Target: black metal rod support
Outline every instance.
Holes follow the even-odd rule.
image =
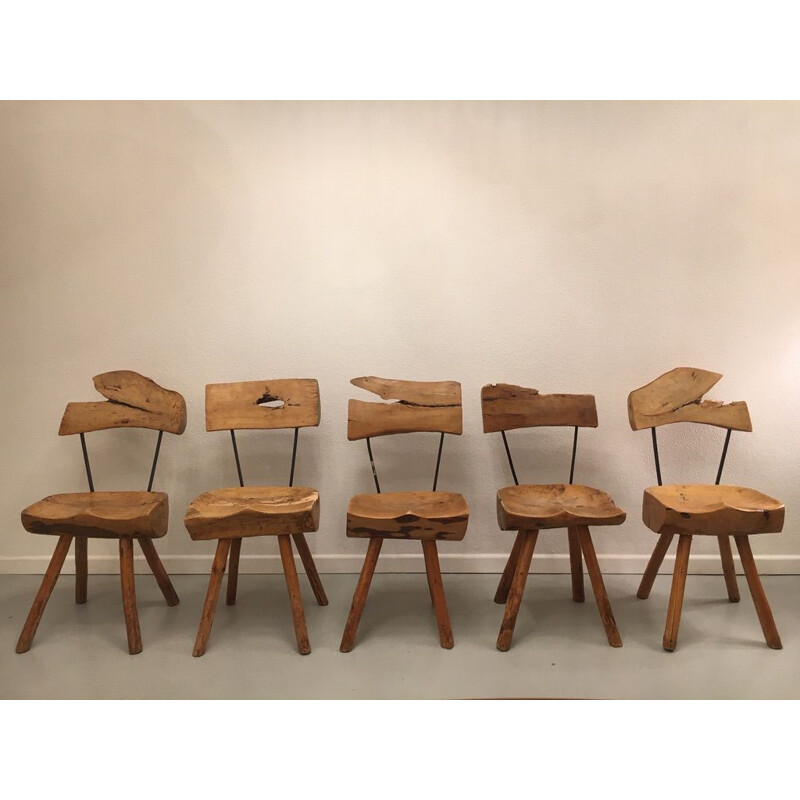
[[[158,436],[148,484],[147,490],[149,493],[152,489],[155,474],[163,435],[163,431],[159,430]]]
[[[376,487],[377,493],[381,493],[379,482],[371,448],[370,438],[366,436],[366,443],[371,466],[374,482]]]
[[[299,428],[295,426],[294,433],[293,446],[291,464],[289,482],[289,486],[292,487],[293,483],[295,467],[298,439]]]
[[[721,479],[726,457],[730,438],[732,430],[729,428],[727,430],[720,462],[719,464],[718,471],[716,476],[715,485],[719,485]]]
[[[503,430],[501,433],[511,471],[515,485],[519,485],[519,483],[515,469],[509,446],[507,440],[505,431]]]
[[[574,432],[573,443],[571,461],[569,481],[570,486],[573,483],[576,454],[578,434],[578,426],[574,426]]]
[[[80,437],[86,473],[88,481],[90,492],[95,492],[92,476],[84,432],[80,432]]]
[[[242,473],[235,434],[234,430],[232,428],[230,431],[232,443],[235,459],[238,476],[240,487],[244,487],[244,483]]]
[[[657,440],[656,429],[654,426],[651,430],[655,464],[658,486],[663,485],[662,481]]]
[[[433,483],[432,491],[436,491],[438,482],[438,478],[440,466],[442,451],[443,443],[445,434],[442,431],[440,438],[438,449],[434,478]]]

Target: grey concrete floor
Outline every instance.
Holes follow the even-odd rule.
[[[357,575],[322,575],[330,605],[318,607],[301,574],[312,653],[304,657],[297,653],[284,581],[281,575],[241,575],[237,606],[227,607],[222,597],[206,655],[193,659],[191,652],[207,584],[206,576],[174,576],[181,605],[167,608],[152,577],[137,575],[137,592],[144,651],[132,657],[127,652],[118,576],[90,575],[88,604],[75,606],[72,575],[60,577],[29,653],[16,655],[13,648],[40,580],[39,576],[0,576],[0,698],[528,698],[800,698],[800,575],[763,578],[785,648],[779,652],[767,649],[744,580],[740,577],[741,603],[728,603],[722,577],[689,575],[678,649],[672,654],[662,651],[661,642],[670,584],[669,576],[658,577],[649,601],[635,599],[638,575],[607,575],[606,584],[624,644],[620,650],[608,647],[587,579],[587,602],[571,602],[569,575],[530,575],[511,650],[503,654],[494,648],[503,608],[492,601],[498,575],[447,574],[444,579],[456,644],[452,651],[441,650],[424,574],[376,574],[353,652],[343,655],[337,650]]]

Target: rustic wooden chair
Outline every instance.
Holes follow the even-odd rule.
[[[611,608],[588,526],[621,524],[627,516],[604,491],[573,483],[579,427],[598,427],[595,396],[562,394],[542,395],[536,390],[508,384],[484,385],[481,394],[484,433],[501,432],[506,453],[515,485],[500,489],[497,494],[497,512],[500,529],[518,532],[494,598],[495,602],[506,606],[497,642],[498,650],[507,651],[510,646],[539,530],[567,527],[572,581],[572,597],[575,602],[584,602],[582,552],[608,642],[613,647],[622,647],[622,642]],[[519,485],[506,434],[508,430],[541,426],[572,426],[574,431],[569,483],[548,485]]]
[[[301,654],[311,653],[297,571],[295,566],[291,540],[295,543],[318,604],[327,605],[328,601],[304,534],[318,530],[319,514],[319,495],[315,489],[293,486],[299,428],[320,425],[320,403],[318,382],[313,379],[284,379],[206,385],[206,430],[211,431],[229,430],[240,487],[218,489],[203,493],[193,500],[185,514],[185,525],[193,540],[218,540],[205,602],[193,652],[194,657],[205,653],[214,618],[222,580],[227,564],[228,574],[226,604],[233,605],[236,601],[240,551],[243,537],[276,535],[291,606],[298,648]],[[234,431],[245,429],[280,429],[294,428],[293,448],[288,486],[245,487]]]
[[[657,573],[674,536],[679,537],[663,644],[665,650],[673,652],[676,648],[692,539],[694,535],[717,536],[729,601],[739,602],[739,595],[730,541],[733,535],[766,642],[770,648],[781,649],[782,645],[756,567],[748,537],[752,534],[781,532],[784,519],[784,506],[776,499],[750,488],[720,484],[732,430],[752,432],[752,427],[746,402],[724,403],[701,399],[722,378],[721,374],[693,368],[676,368],[629,394],[628,402],[629,419],[632,430],[651,429],[656,473],[658,485],[645,489],[643,500],[643,520],[650,529],[660,535],[642,578],[637,594],[640,599],[648,598]],[[727,429],[714,485],[704,484],[662,485],[656,430],[659,426],[679,422],[693,422]]]
[[[141,652],[142,644],[136,603],[133,558],[133,540],[138,541],[168,605],[176,605],[180,601],[152,541],[165,535],[168,527],[168,498],[165,493],[151,491],[154,479],[163,433],[183,434],[186,424],[186,403],[179,393],[164,389],[148,378],[131,371],[116,371],[94,376],[94,386],[106,401],[68,403],[61,421],[59,435],[80,434],[89,492],[52,495],[22,510],[22,524],[28,532],[59,536],[58,542],[16,646],[17,654],[28,651],[73,540],[75,544],[76,584],[75,602],[82,605],[87,599],[88,569],[88,538],[119,539],[121,588],[129,651],[132,655]],[[123,427],[159,430],[147,491],[95,491],[85,438],[87,432]]]
[[[466,501],[459,493],[436,491],[445,432],[460,435],[462,430],[461,385],[455,382],[424,382],[389,380],[372,377],[362,377],[351,380],[352,384],[395,402],[385,403],[350,400],[348,410],[348,440],[365,439],[376,489],[376,494],[360,494],[351,498],[347,512],[347,537],[369,538],[366,557],[356,588],[340,647],[340,652],[350,652],[354,645],[361,616],[384,539],[409,539],[421,541],[430,593],[438,626],[441,647],[451,649],[454,644],[438,558],[437,540],[462,540],[466,532],[469,514]],[[381,493],[370,442],[371,437],[410,432],[438,432],[440,436],[432,491]]]

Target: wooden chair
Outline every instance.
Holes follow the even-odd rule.
[[[148,378],[131,371],[116,371],[94,376],[94,386],[106,401],[69,403],[61,420],[59,435],[80,434],[89,492],[52,495],[22,510],[22,524],[28,532],[59,536],[55,550],[16,646],[17,654],[28,651],[73,539],[75,543],[76,583],[75,602],[81,604],[86,603],[88,578],[88,538],[119,539],[121,588],[129,651],[133,655],[142,651],[142,644],[136,603],[133,558],[133,540],[138,541],[168,605],[177,605],[179,600],[152,541],[165,535],[168,527],[168,498],[165,493],[151,491],[155,474],[163,433],[183,434],[186,424],[186,403],[179,393],[164,389]],[[122,427],[148,428],[159,431],[147,491],[95,491],[85,438],[87,432]]]
[[[567,528],[572,582],[572,597],[575,602],[584,602],[582,551],[608,642],[612,647],[622,647],[622,642],[611,608],[588,526],[621,524],[626,518],[625,512],[616,506],[609,495],[597,489],[573,484],[578,432],[579,427],[598,427],[595,399],[592,395],[541,394],[536,390],[508,384],[484,385],[481,394],[484,433],[501,432],[515,486],[500,489],[497,494],[497,512],[500,529],[518,531],[494,598],[496,603],[505,603],[506,607],[497,641],[497,649],[507,651],[510,646],[538,534],[541,529]],[[519,485],[506,435],[507,430],[541,426],[574,426],[569,484],[535,485]]]
[[[239,560],[243,538],[258,536],[277,536],[292,612],[298,648],[301,654],[311,653],[298,577],[294,561],[291,539],[295,543],[318,604],[327,605],[328,601],[304,534],[319,529],[319,496],[315,489],[293,486],[299,428],[320,425],[320,403],[318,383],[313,379],[285,379],[206,385],[206,428],[209,432],[229,429],[240,487],[207,491],[193,500],[185,515],[185,525],[193,540],[218,539],[205,602],[193,652],[194,657],[205,653],[214,618],[223,575],[228,567],[227,605],[236,603]],[[249,429],[279,429],[294,428],[293,448],[288,486],[245,487],[234,430]]]
[[[438,558],[437,540],[461,541],[466,533],[469,513],[466,501],[459,493],[436,491],[445,432],[460,435],[462,430],[461,386],[455,382],[423,382],[387,380],[371,376],[352,379],[352,384],[395,402],[381,403],[350,400],[348,410],[348,440],[365,439],[377,493],[357,495],[351,498],[347,512],[347,537],[369,538],[366,557],[356,588],[340,647],[340,652],[350,652],[354,645],[358,627],[374,572],[384,539],[412,539],[421,541],[431,598],[438,626],[441,647],[451,649],[454,644]],[[432,491],[381,493],[370,442],[371,437],[410,432],[439,432],[440,436]]]
[[[747,406],[744,402],[723,403],[701,399],[722,378],[721,374],[693,368],[676,368],[629,394],[628,402],[629,419],[632,430],[651,429],[656,473],[658,485],[644,490],[643,521],[660,536],[641,580],[637,596],[642,599],[648,598],[657,573],[674,536],[679,537],[663,644],[665,650],[672,651],[676,648],[689,558],[693,535],[717,536],[728,597],[731,602],[739,602],[739,595],[730,541],[733,536],[767,644],[771,648],[779,650],[782,646],[755,564],[748,537],[752,534],[781,532],[784,519],[784,505],[777,500],[753,489],[720,484],[732,430],[753,431]],[[656,430],[660,425],[689,422],[725,428],[726,432],[715,484],[662,485]]]

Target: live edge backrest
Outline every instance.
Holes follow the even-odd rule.
[[[372,402],[350,399],[348,407],[348,422],[347,435],[349,440],[355,440],[401,433],[420,432],[435,432],[462,435],[462,408],[460,383],[451,381],[429,382],[390,380],[370,376],[351,379],[351,384],[371,392],[390,402]]]
[[[100,374],[93,378],[95,388],[107,400],[88,402],[72,402],[67,405],[60,424],[59,435],[70,435],[114,428],[144,428],[181,435],[185,430],[187,417],[185,399],[177,392],[165,389],[148,378],[130,370],[120,370]]]

